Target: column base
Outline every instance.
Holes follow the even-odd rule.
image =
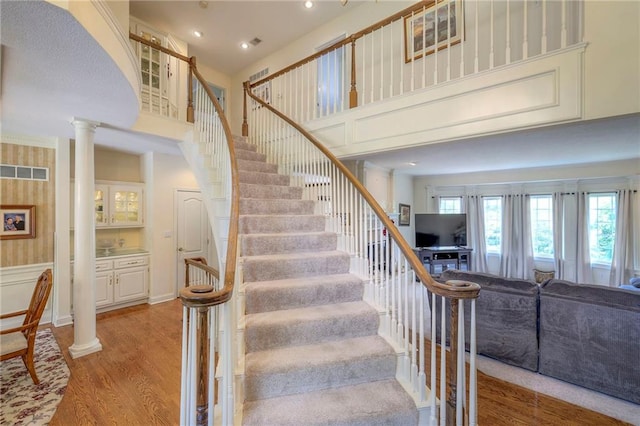
[[[98,352],[102,350],[102,346],[98,338],[95,338],[92,342],[82,345],[78,345],[74,343],[73,345],[69,347],[69,352],[72,358],[75,359],[93,353]]]

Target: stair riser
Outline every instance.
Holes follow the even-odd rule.
[[[303,189],[299,187],[284,186],[276,185],[272,186],[256,184],[252,184],[240,183],[240,195],[244,198],[269,199],[301,199]]]
[[[239,220],[239,233],[243,234],[264,233],[279,233],[314,232],[319,232],[324,231],[325,225],[325,218],[322,216],[261,216],[241,216]]]
[[[378,330],[378,312],[372,311],[355,315],[335,316],[318,320],[292,322],[284,326],[280,324],[259,324],[253,325],[250,316],[247,317],[245,331],[246,353],[293,345],[304,345],[331,341],[345,338],[365,336],[376,334]]]
[[[291,259],[260,259],[249,257],[244,259],[243,264],[243,274],[245,281],[249,282],[260,281],[265,281],[332,274],[340,274],[349,272],[350,260],[348,255],[344,254],[340,256],[319,256],[315,258]]]
[[[239,171],[239,183],[257,184],[276,185],[288,186],[290,181],[289,176],[276,174],[277,173],[265,173],[257,172]]]
[[[332,303],[340,303],[357,301],[362,300],[364,286],[362,282],[354,283],[322,283],[311,285],[306,285],[304,279],[300,279],[301,285],[294,288],[286,287],[284,288],[275,286],[271,288],[263,287],[258,289],[254,289],[249,285],[245,291],[245,309],[247,314],[299,308],[305,306],[322,305]]]
[[[311,200],[270,200],[247,198],[241,198],[239,206],[240,210],[240,214],[247,214],[270,215],[278,214],[291,215],[312,215],[314,211],[315,202]]]
[[[265,162],[266,160],[266,155],[252,151],[242,149],[238,149],[237,151],[236,149],[236,158],[239,159],[260,162]]]
[[[316,366],[312,366],[309,368],[275,374],[263,374],[256,376],[245,376],[245,399],[248,401],[316,391],[338,387],[360,384],[371,381],[375,381],[394,378],[396,370],[396,357],[394,354],[357,360],[346,363],[340,363]]]
[[[243,171],[255,172],[272,173],[278,173],[278,166],[274,164],[245,160],[238,159],[238,170]]]
[[[319,234],[305,234],[289,235],[285,234],[279,235],[262,235],[258,234],[241,236],[241,256],[258,256],[266,253],[275,254],[302,252],[314,252],[335,250],[337,246],[337,238],[336,234],[330,233],[323,233]]]
[[[245,141],[237,139],[234,138],[234,147],[238,150],[245,150],[249,151],[256,152],[257,148],[256,146]]]

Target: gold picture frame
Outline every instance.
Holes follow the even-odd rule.
[[[398,221],[399,221],[398,225],[401,226],[409,226],[410,224],[410,219],[411,209],[410,205],[399,203],[399,217]]]
[[[36,226],[35,205],[0,205],[0,216],[2,219],[2,228],[0,231],[0,240],[27,239],[36,237]]]
[[[462,0],[440,0],[434,1],[428,6],[418,11],[404,17],[405,53],[405,64],[436,52],[435,36],[437,31],[438,40],[437,45],[437,51],[443,50],[453,45],[461,42],[463,29],[463,7]]]

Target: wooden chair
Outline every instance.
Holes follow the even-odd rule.
[[[35,341],[37,329],[51,290],[53,283],[51,269],[47,269],[40,276],[34,289],[28,309],[22,311],[0,315],[0,319],[9,318],[24,315],[25,317],[22,326],[0,331],[0,362],[14,357],[21,356],[24,363],[31,376],[34,384],[39,385],[39,380],[36,374],[33,358]]]

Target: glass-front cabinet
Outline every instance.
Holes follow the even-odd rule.
[[[117,185],[96,185],[94,194],[95,210],[95,220],[97,228],[112,227],[134,227],[143,225],[143,212],[142,205],[143,189],[141,186]]]

